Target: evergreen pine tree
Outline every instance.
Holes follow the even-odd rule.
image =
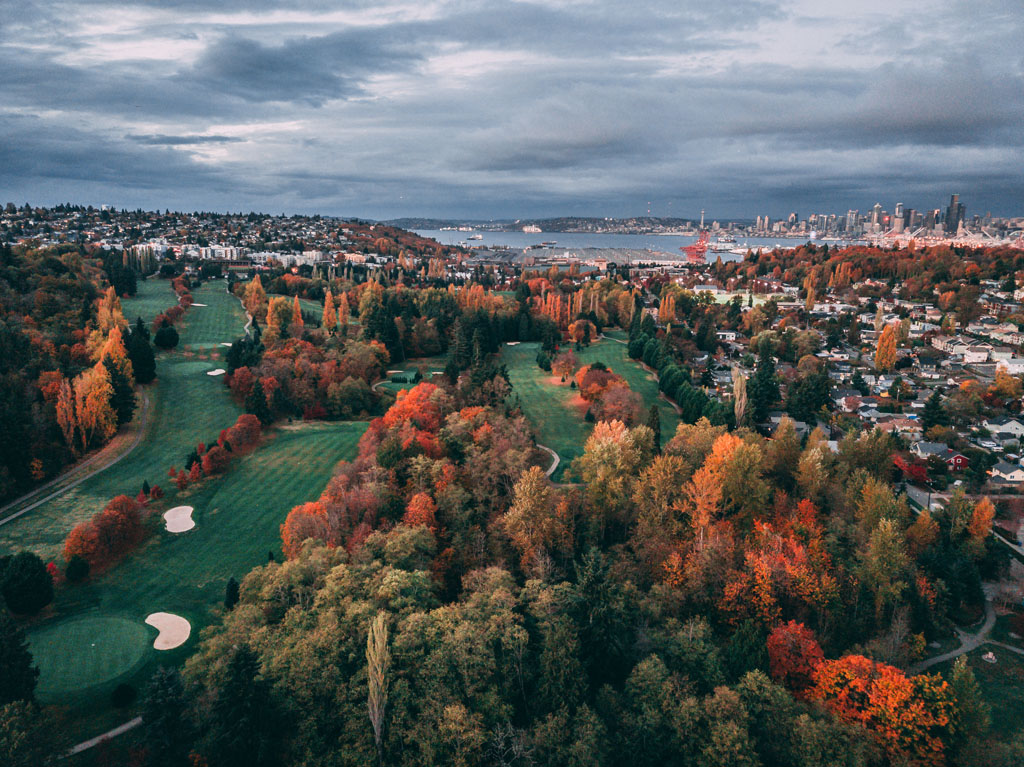
[[[210,717],[210,738],[211,763],[223,767],[260,767],[276,763],[275,756],[279,719],[271,696],[269,684],[259,676],[259,659],[248,646],[242,645],[235,648],[227,663],[224,679],[211,708]]]
[[[193,726],[188,715],[189,703],[179,673],[176,669],[160,668],[155,673],[145,690],[142,705],[142,729],[150,758],[150,764],[156,767],[185,767],[194,738]]]
[[[150,341],[150,335],[140,316],[129,334],[126,345],[126,351],[131,362],[135,380],[141,384],[150,383],[156,376],[156,369],[155,356]]]
[[[660,412],[657,404],[654,404],[650,407],[646,424],[654,434],[654,438],[653,442],[654,446],[655,454],[661,454],[661,429]]]
[[[33,701],[39,672],[32,664],[32,659],[24,634],[11,616],[4,610],[0,610],[0,706],[17,701]]]
[[[121,367],[108,357],[102,362],[108,374],[112,390],[110,398],[110,406],[116,415],[118,425],[122,425],[131,421],[136,405],[135,393],[130,379],[126,376]]]
[[[239,585],[237,581],[234,577],[230,577],[225,589],[225,597],[224,601],[225,609],[229,611],[239,602]]]
[[[245,400],[245,406],[246,412],[255,415],[260,421],[264,425],[271,423],[273,419],[271,413],[263,387],[260,381],[256,380]]]

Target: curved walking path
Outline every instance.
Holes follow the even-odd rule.
[[[78,478],[55,491],[0,520],[0,526],[12,521],[40,506],[60,496],[119,462],[136,449],[144,437],[148,423],[149,403],[148,392],[142,390],[142,409],[137,433],[127,449],[92,471]],[[0,513],[16,507],[38,493],[58,484],[77,472],[109,456],[102,450],[41,487],[34,490],[0,509]]]
[[[911,674],[918,674],[935,665],[955,658],[972,651],[989,641],[988,636],[994,627],[996,620],[996,614],[991,600],[986,597],[985,606],[985,619],[979,630],[973,634],[969,634],[957,628],[955,632],[961,644],[959,648],[927,659],[911,666],[907,671]],[[1013,650],[1020,653],[1024,655],[1024,650]]]
[[[552,456],[553,460],[552,464],[545,472],[546,476],[550,478],[557,469],[560,463],[560,456],[552,449],[537,442],[536,447],[546,452]]]
[[[107,732],[90,739],[82,742],[76,745],[70,750],[69,755],[74,755],[80,753],[93,747],[105,740],[111,739],[124,733],[138,726],[142,723],[142,717],[139,716]]]

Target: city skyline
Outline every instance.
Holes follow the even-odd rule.
[[[841,212],[874,204],[945,208],[950,192],[970,201],[971,214],[1023,215],[1024,65],[1017,47],[1024,12],[1014,0],[930,1],[905,10],[874,0],[850,10],[809,0],[745,0],[721,6],[653,1],[626,8],[603,2],[511,3],[349,3],[338,9],[316,0],[296,0],[283,8],[256,0],[234,0],[213,10],[193,0],[137,0],[116,6],[97,0],[19,5],[0,30],[0,129],[0,187],[5,199],[47,206],[66,201],[127,207],[314,213],[382,219],[402,217],[697,216],[702,208],[719,219],[787,216],[792,211]]]

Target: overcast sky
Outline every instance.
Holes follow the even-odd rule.
[[[921,209],[943,205],[958,191],[970,213],[1024,214],[1024,0],[553,0],[530,2],[507,0],[222,0],[0,1],[0,202],[115,204],[124,207],[318,213],[382,218],[416,216],[500,218],[569,215],[652,215],[728,217],[864,210],[879,201],[890,211],[897,201]]]

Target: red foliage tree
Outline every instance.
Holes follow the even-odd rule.
[[[204,475],[209,476],[222,473],[227,469],[230,461],[230,454],[223,447],[215,446],[206,451],[203,455],[201,463]]]
[[[799,695],[814,684],[814,675],[818,667],[824,660],[823,652],[812,632],[800,623],[791,621],[776,627],[768,637],[767,644],[771,677]]]
[[[192,465],[189,471],[188,478],[189,482],[196,482],[202,479],[201,463],[197,461],[192,464]]]
[[[259,440],[262,428],[259,419],[253,414],[244,414],[239,416],[234,425],[227,430],[227,439],[233,450],[238,451],[252,446]]]

